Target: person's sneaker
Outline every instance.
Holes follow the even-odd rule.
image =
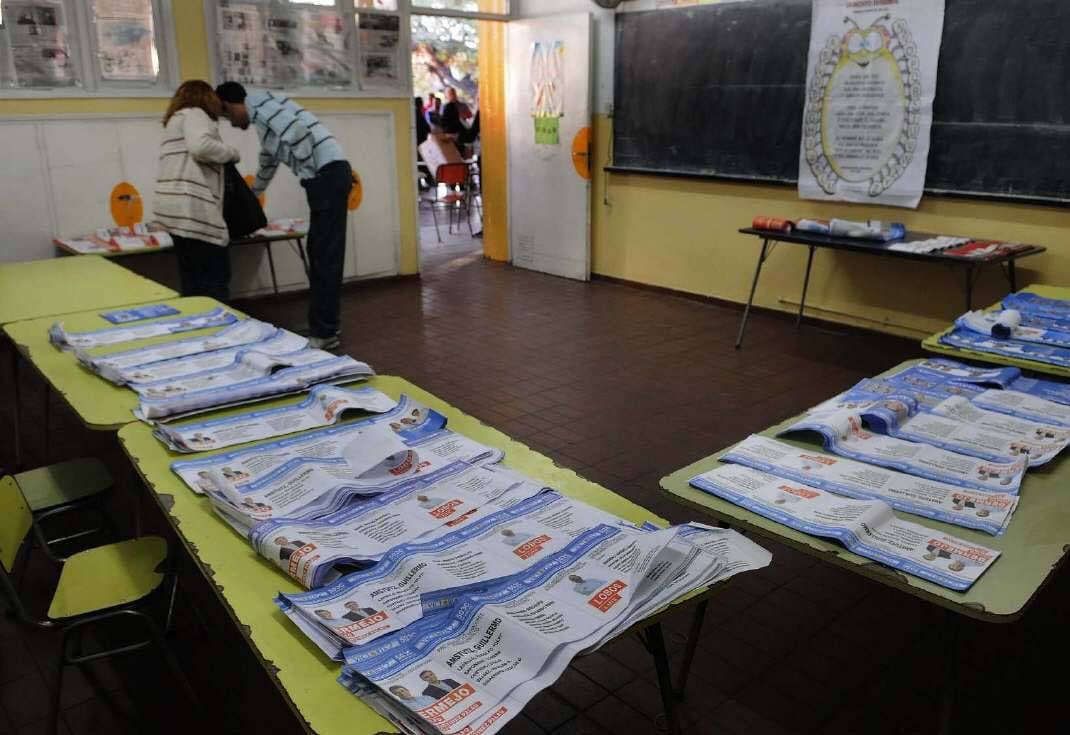
[[[318,349],[328,351],[338,350],[341,346],[340,338],[336,335],[327,337],[309,337],[309,348]]]

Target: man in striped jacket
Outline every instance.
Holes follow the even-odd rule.
[[[215,89],[223,104],[223,114],[233,126],[244,130],[253,124],[260,140],[259,168],[252,189],[258,196],[266,190],[280,164],[284,164],[297,176],[305,190],[310,210],[308,241],[311,293],[309,311],[310,345],[322,349],[337,349],[340,345],[340,299],[344,265],[348,198],[353,184],[352,170],[339,144],[314,115],[283,95],[265,90],[247,93],[243,86],[235,82],[225,82]]]

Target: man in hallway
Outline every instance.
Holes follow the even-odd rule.
[[[310,347],[331,350],[340,347],[340,303],[345,253],[348,199],[353,183],[352,171],[339,144],[316,117],[285,96],[262,89],[248,94],[243,86],[235,82],[224,82],[215,89],[222,102],[223,114],[233,126],[243,130],[254,124],[260,142],[259,167],[252,189],[258,197],[268,187],[280,162],[291,169],[305,189],[310,211],[308,242],[310,293],[309,319]]]

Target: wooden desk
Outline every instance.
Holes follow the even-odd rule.
[[[1002,355],[960,348],[943,344],[939,341],[941,337],[953,331],[954,323],[947,328],[928,337],[920,344],[927,351],[962,360],[979,361],[1014,366],[1035,372],[1070,379],[1070,368]],[[1026,287],[1022,291],[1050,298],[1070,300],[1070,288],[1037,284]],[[989,306],[986,311],[1002,309],[1000,303]]]
[[[152,435],[151,427],[137,422],[123,427],[118,434],[122,447],[201,572],[209,578],[221,600],[262,662],[270,662],[281,693],[313,731],[322,735],[369,735],[392,727],[336,682],[341,664],[329,661],[271,602],[278,592],[300,592],[299,585],[253,551],[250,545],[215,515],[207,498],[194,495],[170,469],[171,462],[191,456],[172,453]],[[664,521],[636,504],[557,465],[544,456],[454,408],[416,386],[398,377],[378,376],[365,383],[397,399],[403,393],[447,416],[450,429],[505,452],[505,465],[543,481],[570,496],[636,523],[651,520],[664,525]],[[635,626],[648,628],[646,642],[655,658],[668,718],[672,722],[673,694],[657,615]],[[700,624],[709,590],[696,592],[674,603],[673,608],[685,603],[695,605],[696,624]],[[279,399],[260,407],[292,405],[304,396]],[[198,458],[234,449],[198,453]],[[230,409],[212,416],[234,414],[242,409]],[[678,686],[682,688],[687,673],[684,666]],[[692,654],[697,632],[690,638]]]
[[[741,347],[751,308],[763,265],[777,243],[789,243],[807,246],[809,250],[796,324],[801,324],[814,254],[817,248],[844,251],[860,254],[938,263],[963,269],[965,275],[966,311],[972,310],[972,291],[977,271],[984,265],[1007,264],[1007,275],[1012,291],[1016,290],[1016,278],[1015,263],[1016,259],[1046,252],[1046,247],[1031,245],[1019,252],[987,258],[965,258],[946,255],[938,252],[928,254],[904,252],[890,249],[891,244],[932,239],[936,234],[910,230],[903,239],[890,243],[884,243],[804,232],[785,232],[743,228],[740,233],[755,236],[762,240],[762,245],[748,298],[737,337],[736,349]]]

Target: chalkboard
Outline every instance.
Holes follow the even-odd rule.
[[[797,181],[811,10],[811,0],[747,0],[685,9],[624,13],[616,15],[613,169],[793,184]],[[1070,0],[947,0],[925,190],[988,198],[1070,203]]]

